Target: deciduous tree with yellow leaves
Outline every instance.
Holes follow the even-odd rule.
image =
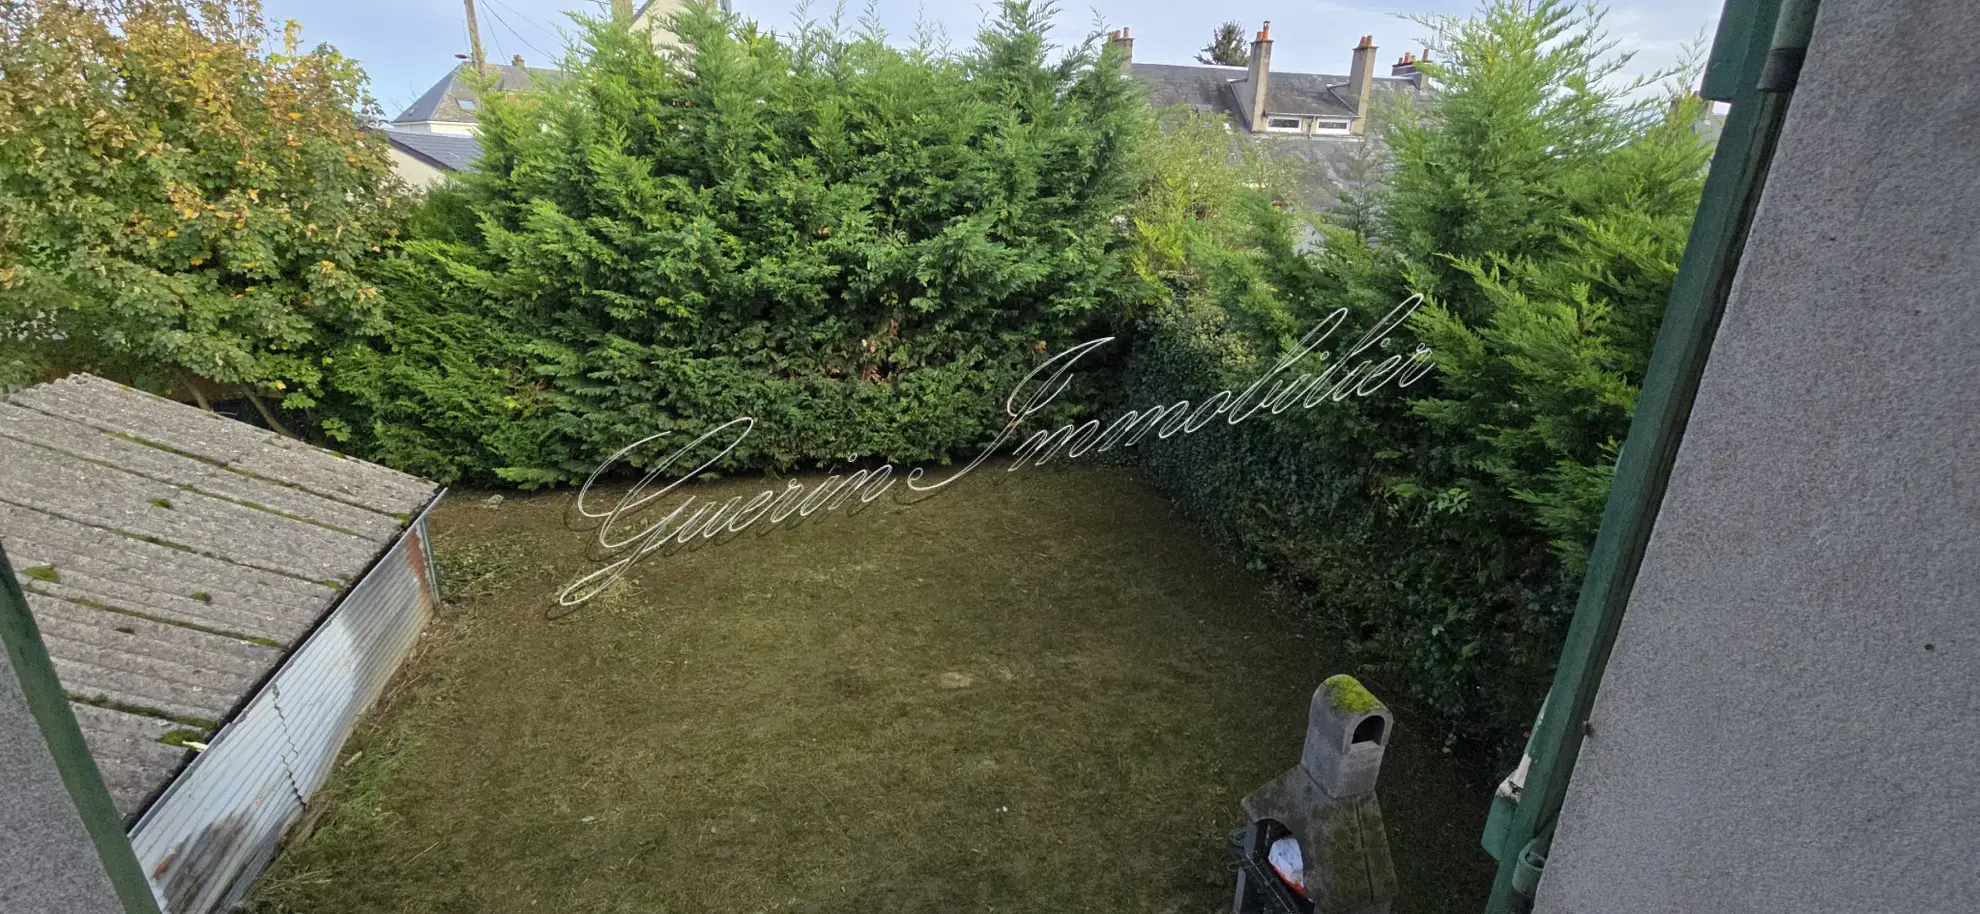
[[[405,206],[381,139],[363,129],[376,110],[357,65],[326,45],[300,52],[294,22],[278,38],[262,20],[258,0],[0,0],[0,383],[27,381],[65,370],[90,370],[157,389],[188,385],[196,377],[283,397],[289,407],[309,406],[318,388],[327,340],[372,331],[381,319],[375,291],[360,278],[364,263],[387,252]]]

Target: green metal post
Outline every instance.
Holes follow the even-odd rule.
[[[1708,99],[1731,103],[1627,437],[1547,705],[1529,743],[1531,763],[1519,800],[1503,833],[1486,837],[1499,850],[1499,867],[1487,914],[1517,914],[1529,910],[1598,688],[1640,566],[1726,302],[1814,18],[1815,0],[1726,0],[1701,93]]]
[[[63,691],[4,549],[0,549],[0,638],[15,674],[21,683],[30,714],[35,719],[50,750],[56,770],[71,797],[113,887],[127,914],[160,914],[159,908]]]

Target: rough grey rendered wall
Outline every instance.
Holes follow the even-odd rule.
[[[1812,47],[1732,296],[1602,690],[1537,898],[1540,914],[1661,914],[1665,912],[1967,914],[1980,911],[1980,534],[1980,55],[1980,7],[1967,0],[1823,0]]]
[[[80,817],[55,768],[37,722],[29,712],[19,680],[6,652],[0,649],[0,914],[120,914],[123,910]]]

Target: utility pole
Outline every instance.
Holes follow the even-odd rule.
[[[474,0],[464,0],[466,15],[466,21],[470,43],[470,57],[474,72],[478,75],[483,72],[485,62],[482,47],[479,39],[478,26]]]
[[[612,0],[611,5],[614,21],[620,23],[629,25],[633,17],[633,9],[631,0]]]

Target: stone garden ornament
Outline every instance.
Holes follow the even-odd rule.
[[[1315,914],[1388,914],[1398,885],[1375,788],[1394,723],[1391,711],[1352,676],[1338,675],[1326,679],[1311,697],[1307,732],[1299,765],[1242,799],[1247,823],[1233,848],[1241,864],[1233,911],[1241,914],[1300,909],[1279,899],[1281,883],[1309,901]]]

